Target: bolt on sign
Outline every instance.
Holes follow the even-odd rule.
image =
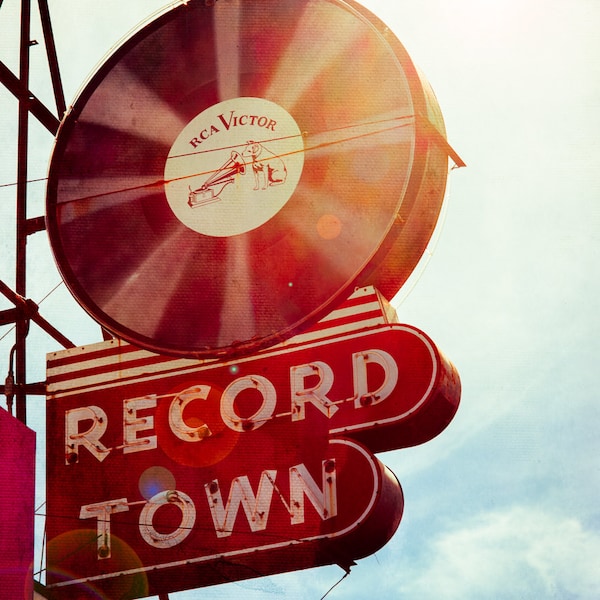
[[[358,289],[346,302],[307,332],[253,356],[227,362],[164,357],[116,340],[48,355],[47,528],[47,585],[58,598],[135,598],[329,564],[349,569],[355,560],[377,551],[391,538],[400,523],[403,507],[402,488],[394,475],[373,454],[423,443],[440,433],[453,418],[461,396],[458,373],[423,332],[397,322],[393,309],[373,287]]]

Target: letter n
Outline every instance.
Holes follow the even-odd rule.
[[[319,488],[304,464],[298,465],[290,469],[290,512],[292,525],[304,523],[305,519],[304,510],[304,497],[307,496],[323,521],[337,516],[337,502],[336,469],[334,460],[325,460],[322,464],[322,489]]]

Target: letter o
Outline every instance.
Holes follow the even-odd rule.
[[[195,522],[196,512],[194,504],[190,497],[182,492],[174,490],[169,490],[158,493],[150,499],[141,512],[139,522],[139,528],[142,538],[150,545],[156,548],[163,549],[175,546],[183,542],[191,532]],[[153,525],[153,521],[155,514],[161,506],[167,504],[174,504],[182,511],[182,519],[179,527],[172,532],[164,534],[157,532]]]
[[[272,416],[276,407],[277,396],[276,391],[272,383],[264,377],[257,375],[253,375],[240,378],[232,382],[224,391],[221,400],[220,408],[222,421],[231,429],[238,432],[245,432],[259,428],[267,422]],[[255,389],[259,391],[263,398],[263,403],[257,412],[252,416],[248,418],[241,418],[235,411],[234,403],[238,394],[247,389]]]

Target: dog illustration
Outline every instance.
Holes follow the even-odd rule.
[[[254,190],[260,189],[265,190],[270,186],[280,185],[286,182],[287,174],[287,170],[282,159],[278,157],[267,149],[261,144],[250,140],[241,154],[246,164],[250,163],[254,174],[254,179],[255,183]]]

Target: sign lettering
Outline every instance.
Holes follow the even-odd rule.
[[[226,132],[232,128],[248,126],[264,128],[273,132],[276,132],[277,120],[263,115],[243,114],[239,115],[233,110],[226,116],[222,113],[218,115],[219,124]],[[207,140],[212,136],[221,132],[221,128],[213,123],[200,131],[197,137],[192,138],[189,143],[193,148],[197,148],[202,142]]]
[[[377,550],[390,538],[400,521],[403,503],[399,481],[375,458],[374,453],[423,443],[444,430],[459,405],[460,383],[455,370],[423,332],[405,325],[384,323],[354,330],[342,328],[230,362],[191,361],[159,357],[120,342],[118,349],[110,341],[84,350],[81,359],[57,356],[49,371],[49,432],[48,446],[49,512],[66,518],[48,521],[48,584],[59,600],[82,588],[113,597],[139,597],[205,585],[265,574],[338,562],[343,565]],[[91,366],[98,357],[100,367],[77,370],[76,360]],[[61,373],[72,368],[78,378],[72,380]],[[176,587],[167,575],[177,572]],[[71,573],[65,581],[59,573]],[[223,571],[223,561],[232,566]]]

